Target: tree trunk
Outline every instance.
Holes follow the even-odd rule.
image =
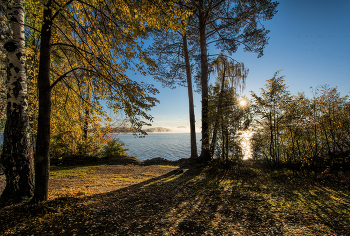
[[[225,152],[226,151],[225,146],[225,138],[224,125],[224,121],[223,114],[221,120],[222,120],[221,127],[221,134],[222,138],[221,136],[222,142],[222,160],[224,160],[226,155]]]
[[[193,99],[192,80],[190,64],[189,59],[187,43],[187,38],[186,33],[183,37],[183,44],[185,60],[186,67],[187,83],[188,90],[189,104],[190,127],[191,145],[191,156],[192,158],[196,158],[198,157],[197,150],[196,138],[195,123],[194,104]]]
[[[225,139],[226,143],[226,161],[230,160],[229,159],[229,138],[228,129],[226,126],[225,130],[226,140]]]
[[[85,113],[84,124],[83,133],[84,131],[83,138],[86,143],[88,139],[89,122],[90,120],[90,113],[91,95],[91,91],[89,83],[87,86],[86,99],[86,104]]]
[[[90,112],[88,108],[85,108],[85,115],[84,122],[83,135],[83,139],[86,143],[88,141],[88,137],[89,123]]]
[[[222,116],[223,112],[222,107],[222,97],[224,89],[225,76],[226,70],[224,69],[223,78],[222,76],[221,85],[221,89],[219,94],[217,95],[219,96],[218,101],[217,109],[217,114],[214,121],[210,121],[215,125],[212,125],[213,129],[213,134],[210,145],[210,155],[213,156],[215,151],[216,142],[217,134],[219,127],[219,117],[223,117]],[[221,118],[221,122],[223,122],[223,119]],[[223,67],[225,68],[227,67]]]
[[[217,135],[218,128],[219,124],[219,117],[223,115],[222,104],[224,87],[226,68],[226,67],[224,64],[224,71],[223,76],[221,82],[221,89],[219,95],[218,93],[219,98],[218,96],[217,114],[214,121],[210,121],[212,122],[213,131],[212,138],[210,145],[210,155],[213,157],[215,150]],[[223,122],[223,119],[221,119],[221,122]]]
[[[35,189],[33,201],[34,202],[46,201],[48,196],[49,167],[50,131],[51,96],[50,85],[50,54],[51,50],[50,46],[51,36],[52,1],[50,0],[45,4],[44,11],[44,20],[41,32],[40,60],[39,65],[38,83],[39,97],[39,104],[38,127],[36,144],[35,163]]]
[[[7,121],[5,126],[2,159],[3,164],[5,168],[6,186],[0,198],[0,204],[3,206],[13,203],[17,203],[32,196],[34,187],[34,183],[33,160],[32,156],[33,152],[30,142],[30,131],[28,111],[27,88],[27,81],[25,69],[25,49],[24,20],[24,0],[15,0],[8,3],[7,16],[10,21],[9,26],[13,33],[13,38],[8,41],[4,46],[7,52],[8,59],[7,92]]]
[[[200,40],[201,62],[201,79],[202,101],[202,143],[200,159],[203,161],[210,161],[211,157],[209,147],[209,137],[208,114],[208,59],[207,55],[206,32],[206,20],[204,14],[203,9],[199,9],[199,36]]]
[[[210,144],[210,150],[211,156],[214,156],[215,149],[217,136],[218,124],[218,117],[214,122],[213,129],[212,140]]]

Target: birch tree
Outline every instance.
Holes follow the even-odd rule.
[[[270,0],[240,0],[236,1],[228,0],[216,0],[212,1],[204,0],[189,0],[188,2],[179,2],[183,9],[192,12],[191,20],[187,21],[186,32],[186,37],[193,40],[191,46],[194,58],[197,62],[196,66],[192,67],[194,71],[194,77],[199,79],[201,95],[202,111],[201,110],[202,120],[202,140],[200,160],[204,161],[211,160],[209,140],[208,97],[208,87],[210,59],[211,56],[208,50],[210,43],[214,47],[230,55],[236,52],[241,45],[245,51],[250,52],[258,53],[258,57],[262,57],[264,48],[268,42],[268,30],[262,25],[261,20],[271,20],[276,12],[277,3]],[[169,47],[164,49],[168,50],[175,47],[176,43],[169,43]]]
[[[7,118],[4,135],[2,159],[5,168],[6,186],[1,196],[0,200],[2,205],[6,205],[12,203],[19,202],[24,199],[32,196],[34,185],[32,150],[30,143],[30,131],[28,115],[27,86],[25,66],[25,47],[24,24],[24,0],[10,0],[7,6],[7,17],[9,29],[12,37],[8,40],[4,46],[7,52],[8,61],[7,72]]]
[[[209,128],[211,139],[210,148],[211,156],[213,156],[218,141],[217,136],[221,134],[221,145],[222,157],[224,157],[228,160],[230,146],[232,146],[233,140],[240,125],[240,121],[243,119],[244,111],[238,107],[238,91],[242,91],[245,87],[245,83],[249,70],[245,67],[243,63],[237,62],[222,54],[221,53],[213,62],[211,66],[214,75],[216,75],[216,81],[215,85],[210,87],[209,94],[209,118],[210,124]]]
[[[213,43],[217,48],[230,54],[235,53],[241,45],[245,51],[258,53],[258,57],[263,56],[263,50],[268,41],[267,35],[269,31],[260,23],[260,19],[265,20],[270,20],[276,12],[277,3],[270,0],[264,0],[260,1],[252,0],[245,1],[241,0],[237,1],[229,1],[225,0],[211,1],[201,0],[199,1],[190,1],[188,7],[192,9],[198,21],[196,21],[199,34],[200,68],[200,80],[202,95],[202,147],[201,160],[206,161],[211,159],[209,147],[209,134],[208,111],[208,77],[209,73],[208,52],[208,45]]]

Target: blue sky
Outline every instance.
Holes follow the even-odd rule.
[[[313,97],[310,87],[328,84],[331,87],[337,87],[342,96],[349,95],[350,89],[350,0],[280,0],[278,8],[278,12],[272,20],[263,22],[266,29],[270,30],[269,36],[270,40],[264,51],[264,56],[258,59],[255,53],[245,52],[241,49],[233,55],[233,58],[244,63],[249,70],[246,86],[243,95],[249,97],[250,90],[260,94],[260,88],[264,87],[266,80],[272,78],[276,71],[281,70],[280,75],[285,76],[285,82],[291,94],[295,95],[299,92],[305,92],[307,97]],[[179,87],[175,89],[164,88],[150,76],[140,79],[145,82],[152,83],[161,91],[157,97],[161,102],[149,112],[154,118],[153,126],[167,127],[179,132],[189,132],[189,122],[187,88]],[[200,94],[194,94],[196,124],[199,132],[201,123],[200,116],[201,111]],[[183,125],[185,129],[176,128]]]

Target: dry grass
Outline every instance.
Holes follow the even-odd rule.
[[[350,231],[350,204],[349,193],[347,189],[327,187],[300,179],[291,179],[284,175],[270,175],[248,162],[242,165],[236,165],[229,169],[222,169],[215,167],[189,167],[182,172],[176,172],[177,166],[104,165],[81,167],[53,168],[50,184],[50,201],[40,204],[9,207],[0,210],[0,235],[169,235],[347,235]]]
[[[158,166],[160,165],[152,166],[128,165],[99,165],[97,166],[91,166],[81,167],[77,166],[73,167],[56,167],[52,168],[50,176],[49,195],[49,199],[52,200],[58,197],[64,197],[87,196],[113,191],[146,181],[153,178],[163,175],[179,167],[175,166]]]

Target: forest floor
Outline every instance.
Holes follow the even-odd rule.
[[[49,201],[33,205],[24,204],[7,207],[0,210],[0,235],[350,235],[350,192],[347,185],[331,183],[324,183],[299,177],[293,177],[287,172],[267,172],[257,164],[250,161],[245,161],[226,169],[216,166],[187,165],[179,167],[176,163],[147,165],[114,163],[83,166],[52,167],[49,188]]]

